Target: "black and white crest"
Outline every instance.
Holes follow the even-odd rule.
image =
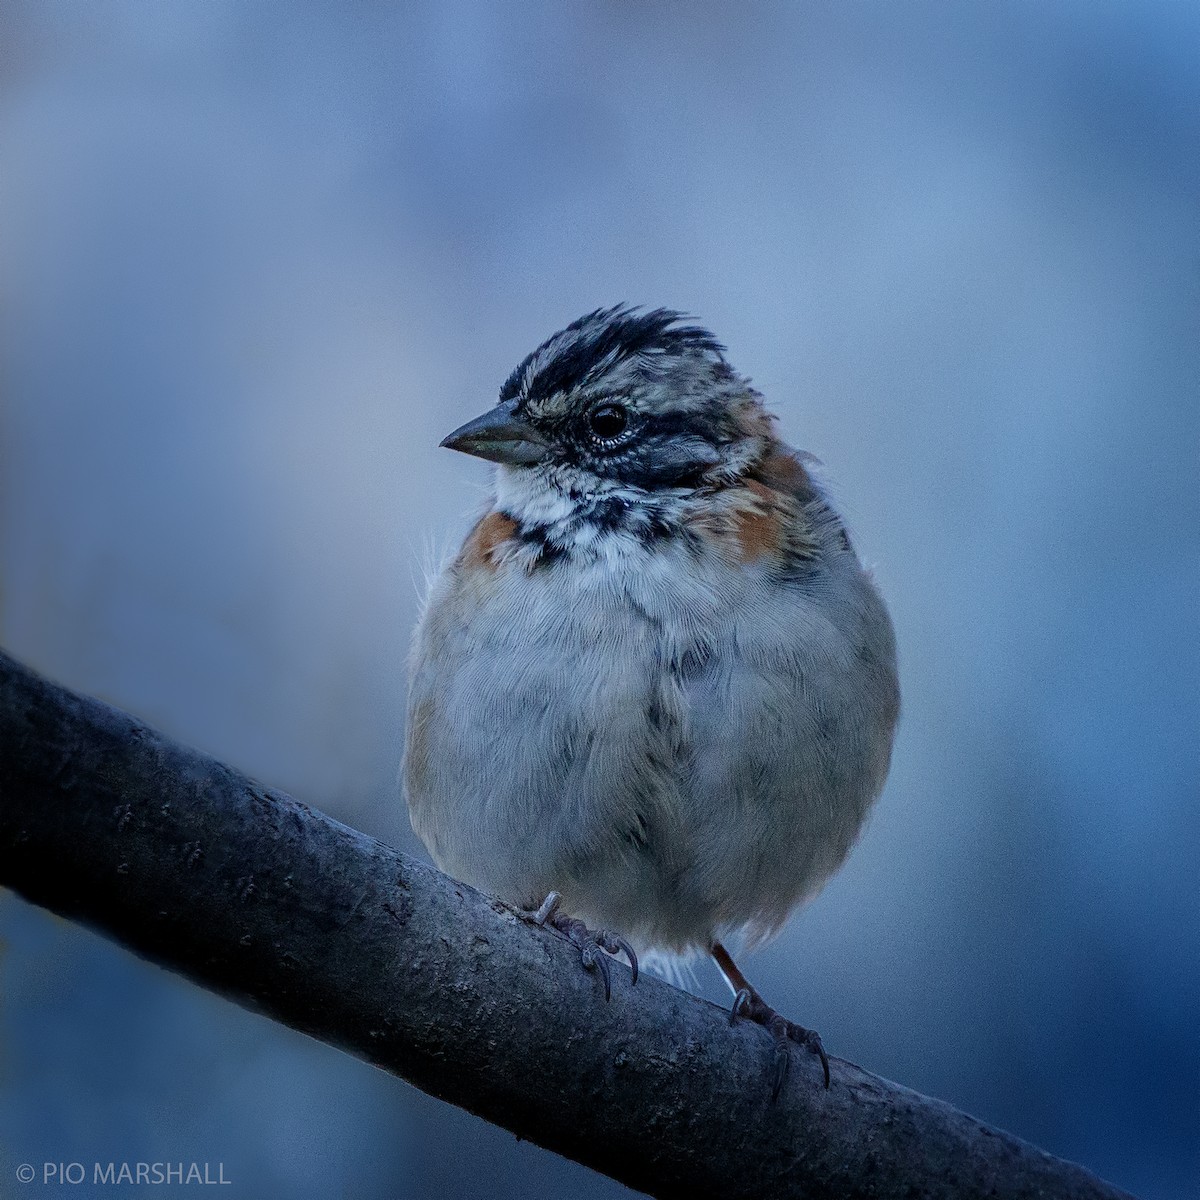
[[[644,312],[624,304],[586,314],[549,338],[521,362],[504,383],[500,392],[500,401],[542,402],[557,394],[568,394],[592,387],[608,376],[628,373],[619,369],[632,367],[652,371],[665,360],[705,358],[719,373],[727,373],[724,348],[711,332],[696,324],[688,324],[686,315],[662,307]]]
[[[546,340],[522,361],[501,388],[498,407],[484,419],[484,437],[475,425],[466,426],[475,453],[483,436],[486,457],[533,472],[547,488],[576,498],[632,488],[642,493],[666,489],[690,489],[739,474],[765,448],[771,430],[758,393],[726,361],[724,348],[711,332],[675,311],[659,307],[648,311],[619,305],[589,312]],[[495,448],[498,427],[503,429],[501,451]]]

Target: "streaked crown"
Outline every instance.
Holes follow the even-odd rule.
[[[724,348],[712,333],[676,312],[661,308],[645,312],[622,305],[590,312],[546,340],[519,364],[502,386],[497,408],[452,433],[442,444],[512,466],[540,470],[560,479],[569,474],[573,490],[586,486],[586,478],[648,489],[696,487],[712,474],[734,471],[761,450],[770,425],[758,395],[727,363]]]

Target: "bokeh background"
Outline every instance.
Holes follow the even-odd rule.
[[[789,440],[819,456],[892,605],[902,653],[906,711],[887,790],[851,863],[750,969],[775,1004],[821,1030],[832,1051],[999,1124],[1154,1200],[1200,1195],[1200,770],[1200,8],[1167,0],[958,3],[281,3],[4,0],[0,29],[0,641],[11,653],[373,834],[418,853],[394,784],[402,742],[405,649],[427,565],[456,543],[487,487],[486,467],[436,448],[439,437],[489,404],[508,370],[543,337],[589,308],[622,300],[679,307],[703,318],[772,401]],[[404,1084],[195,988],[0,892],[0,1195],[23,1161],[222,1160],[233,1198],[615,1197],[625,1189],[427,1098]],[[702,969],[699,989],[725,1002],[717,980]]]

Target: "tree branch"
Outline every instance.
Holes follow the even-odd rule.
[[[525,1138],[656,1196],[719,1197],[1027,1197],[1111,1198],[1126,1195],[1086,1172],[935,1101],[833,1059],[832,1090],[822,1090],[815,1060],[798,1050],[783,1094],[770,1102],[771,1040],[762,1028],[744,1023],[731,1027],[726,1012],[647,976],[631,990],[628,970],[614,962],[611,1004],[564,938],[521,922],[509,907],[155,732],[121,711],[50,684],[0,652],[0,884],[242,1004],[350,1052]]]

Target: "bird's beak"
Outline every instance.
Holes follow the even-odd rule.
[[[546,442],[530,424],[515,414],[515,401],[504,401],[489,411],[459,427],[441,441],[441,446],[499,463],[518,466],[530,466],[542,460],[546,450]]]

